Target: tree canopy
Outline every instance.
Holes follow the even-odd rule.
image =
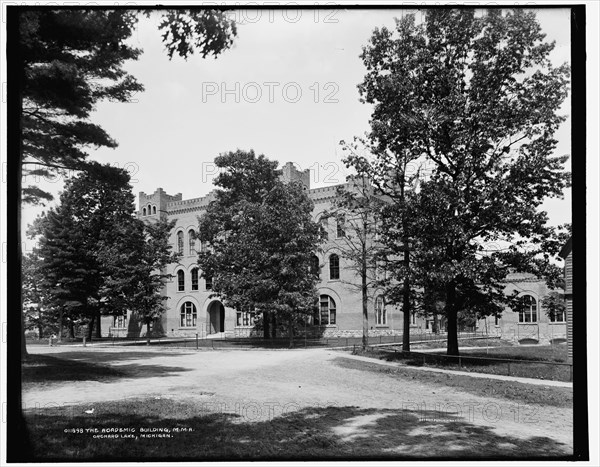
[[[118,143],[108,135],[105,130],[90,119],[97,103],[102,100],[125,102],[135,93],[143,90],[143,85],[124,69],[125,61],[137,59],[142,51],[127,43],[139,18],[139,10],[18,8],[9,6],[9,20],[18,22],[18,36],[9,38],[16,46],[18,60],[13,65],[19,72],[16,80],[11,80],[9,84],[14,93],[20,96],[20,133],[12,136],[20,140],[16,163],[17,217],[17,237],[21,239],[21,211],[23,202],[33,204],[43,203],[52,199],[52,195],[34,184],[23,184],[26,175],[47,177],[55,174],[87,169],[88,150],[103,147],[116,148]],[[231,46],[237,33],[235,22],[228,18],[225,11],[206,9],[164,10],[158,27],[170,59],[175,54],[185,58],[196,52],[205,57],[210,54],[216,56]],[[21,312],[21,354],[26,357],[23,316]],[[17,248],[17,257],[21,260],[22,252],[20,242]],[[21,305],[21,295],[16,299]]]
[[[157,319],[164,310],[162,289],[168,276],[164,271],[167,264],[176,261],[177,257],[171,250],[169,234],[175,222],[159,221],[147,224],[135,216],[135,207],[128,174],[125,170],[90,162],[87,170],[67,181],[58,206],[36,220],[30,231],[30,235],[39,237],[39,245],[24,264],[35,267],[35,271],[25,270],[29,282],[28,293],[31,302],[37,297],[43,298],[42,304],[50,311],[60,309],[65,319],[89,323],[90,338],[93,322],[99,337],[101,314],[120,315],[133,311],[140,321],[148,325]]]
[[[101,127],[91,121],[90,117],[97,103],[103,100],[126,102],[137,92],[143,91],[143,85],[123,67],[127,61],[137,59],[143,51],[127,43],[138,23],[140,12],[135,10],[85,9],[24,9],[18,15],[19,25],[18,49],[21,62],[19,85],[22,102],[22,162],[26,168],[22,175],[49,176],[53,171],[83,169],[88,148],[106,147],[115,148],[118,144]],[[205,57],[209,54],[217,55],[231,46],[237,32],[235,23],[223,11],[204,9],[200,10],[164,10],[158,26],[170,59],[176,54],[186,58],[195,52]],[[34,203],[51,199],[51,195],[35,186],[28,186],[23,189],[23,202]]]
[[[222,298],[225,304],[240,309],[249,309],[262,313],[266,337],[268,337],[269,317],[275,315],[281,325],[286,326],[289,337],[293,337],[294,327],[316,308],[316,278],[311,269],[311,257],[318,247],[321,237],[321,227],[312,220],[313,204],[299,183],[286,183],[281,180],[276,161],[270,161],[263,156],[238,150],[216,157],[215,164],[224,171],[216,178],[215,183],[218,187],[215,201],[211,202],[205,215],[199,218],[199,235],[202,242],[208,242],[208,247],[199,253],[199,263],[203,276],[212,278],[213,291]]]
[[[500,283],[512,267],[543,276],[557,277],[550,258],[558,252],[553,246],[558,235],[547,223],[547,213],[539,208],[547,197],[561,197],[570,182],[563,165],[568,156],[554,154],[557,143],[554,134],[566,117],[558,112],[568,93],[569,65],[554,66],[548,58],[554,44],[547,42],[534,13],[520,9],[506,10],[493,9],[478,17],[473,9],[427,10],[423,23],[417,23],[413,14],[397,20],[395,31],[384,28],[375,30],[361,56],[368,72],[359,88],[363,100],[374,105],[368,139],[374,153],[370,174],[390,199],[397,199],[399,188],[393,175],[403,171],[397,161],[409,153],[418,161],[427,161],[433,168],[429,174],[414,174],[420,181],[419,190],[411,189],[405,201],[393,203],[385,235],[388,245],[405,245],[397,239],[408,236],[413,257],[410,272],[422,285],[428,277],[443,290],[449,335],[448,354],[457,354],[456,326],[457,314],[465,300],[485,313],[496,313],[495,299],[499,297]],[[490,252],[486,250],[486,241],[507,246]]]

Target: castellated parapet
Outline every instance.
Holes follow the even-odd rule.
[[[168,195],[162,188],[158,188],[155,192],[149,195],[144,192],[139,192],[139,207],[138,216],[139,216],[145,219],[152,219],[156,220],[160,218],[165,218],[167,215],[167,207],[168,203],[182,200],[182,193],[178,193],[175,195]]]
[[[310,190],[310,169],[308,169],[301,171],[296,168],[292,162],[288,162],[281,168],[281,177],[284,181],[288,182],[295,181],[300,181],[304,186],[306,190]]]

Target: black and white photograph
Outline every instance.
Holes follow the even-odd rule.
[[[192,2],[181,4],[101,2],[2,2],[2,424],[1,463],[38,465],[64,463],[260,463],[423,463],[511,461],[598,465],[598,404],[598,4],[594,2],[401,2],[380,4]]]

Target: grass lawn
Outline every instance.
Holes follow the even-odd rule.
[[[494,347],[498,346],[509,347],[514,345],[511,341],[503,340],[496,337],[489,337],[491,338],[467,339],[459,339],[459,347]],[[420,349],[432,349],[436,348],[445,349],[447,345],[447,340],[435,341],[411,344],[411,349],[417,351]]]
[[[42,383],[52,383],[66,381],[87,381],[85,380],[99,381],[124,376],[124,373],[108,366],[68,359],[54,357],[46,355],[30,354],[27,359],[22,364],[22,378],[23,386]]]
[[[207,412],[200,402],[191,399],[161,400],[152,399],[130,399],[99,404],[94,414],[84,414],[85,406],[74,406],[26,412],[26,420],[32,445],[32,460],[40,461],[81,460],[107,461],[114,460],[187,460],[346,459],[377,458],[390,460],[396,458],[481,458],[546,457],[560,455],[562,444],[545,437],[502,436],[485,426],[476,425],[447,413],[384,409],[363,409],[351,406],[307,408],[254,422],[242,413],[221,413]],[[142,437],[142,430],[159,432],[159,437]],[[123,433],[114,433],[118,428],[131,430]]]
[[[567,349],[565,345],[556,346],[546,346],[524,347],[517,346],[462,352],[460,366],[457,359],[444,357],[444,350],[434,353],[422,354],[416,353],[406,354],[389,349],[380,348],[366,352],[360,352],[360,354],[388,361],[396,361],[411,366],[429,366],[463,371],[515,376],[562,381],[570,381],[570,368],[566,365],[555,365],[539,362],[564,363],[567,358]],[[510,363],[493,359],[501,359],[518,360]]]
[[[442,390],[449,387],[461,390],[477,396],[499,398],[523,404],[529,404],[567,408],[573,408],[573,393],[572,388],[555,387],[534,385],[516,382],[495,380],[450,374],[427,372],[402,367],[396,368],[384,367],[378,364],[346,359],[338,359],[336,364],[349,368],[383,373],[396,376],[400,379],[411,379],[434,386]],[[362,353],[362,355],[374,357],[373,353]]]

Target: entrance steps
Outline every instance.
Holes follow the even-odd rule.
[[[230,338],[234,337],[234,336],[233,332],[218,332],[220,333],[206,334],[205,338],[208,339],[223,339]]]

